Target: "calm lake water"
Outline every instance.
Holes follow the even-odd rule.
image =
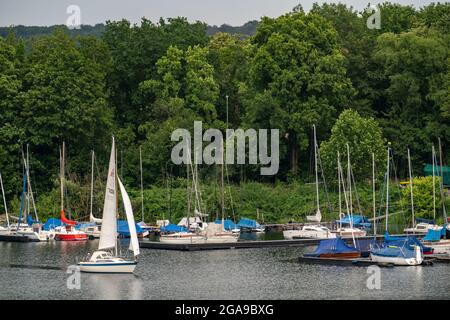
[[[81,274],[81,289],[68,290],[66,284],[69,276],[66,272],[66,268],[97,248],[98,240],[81,243],[61,242],[39,243],[12,243],[0,242],[0,299],[450,299],[450,264],[435,264],[431,266],[381,268],[381,290],[369,290],[365,284],[369,276],[365,267],[333,266],[299,264],[296,260],[304,251],[311,251],[315,248],[270,248],[185,252],[142,249],[140,259],[134,275]],[[269,238],[279,238],[276,234],[268,234]]]

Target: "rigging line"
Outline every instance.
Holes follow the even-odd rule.
[[[360,203],[359,195],[357,189],[356,181],[354,176],[353,167],[354,166],[350,165],[350,169],[352,181],[354,186],[354,190],[358,207],[360,214],[362,214],[362,211]]]
[[[236,221],[235,219],[235,215],[233,201],[233,197],[232,197],[230,181],[228,171],[228,167],[229,166],[225,165],[225,171],[228,185],[230,201],[231,211],[232,209],[233,220]]]
[[[334,210],[333,206],[330,200],[328,190],[327,184],[326,182],[323,168],[320,154],[320,150],[317,145],[317,151],[319,166],[321,171],[321,175],[323,180],[325,193],[327,201],[329,213],[332,214]]]
[[[392,167],[394,175],[394,181],[397,186],[397,189],[396,187],[397,193],[395,193],[399,196],[400,200],[399,202],[398,200],[400,207],[400,211],[398,212],[402,213],[401,218],[402,216],[404,223],[409,218],[409,214],[407,219],[406,217],[405,219],[405,211],[403,197],[400,186],[397,173],[397,169],[395,164],[394,161],[394,156],[393,151],[391,148],[392,156],[391,154],[391,159]],[[390,202],[393,203],[393,202],[394,201]]]

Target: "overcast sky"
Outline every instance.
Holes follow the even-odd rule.
[[[21,25],[42,25],[65,24],[69,16],[66,12],[69,5],[79,5],[81,12],[81,24],[91,24],[101,23],[107,20],[117,20],[125,18],[133,22],[139,22],[143,15],[153,21],[157,21],[161,17],[185,16],[191,21],[200,20],[212,25],[228,24],[233,25],[241,25],[250,20],[258,19],[262,16],[276,17],[291,10],[296,4],[301,3],[305,10],[309,10],[314,2],[324,2],[324,1],[310,0],[301,1],[297,0],[125,0],[11,0],[0,0],[0,26]],[[376,4],[383,1],[340,0],[358,9],[363,9],[367,3]],[[434,1],[430,0],[390,0],[395,3],[410,4],[420,7]],[[327,2],[340,2],[338,1],[325,1]]]

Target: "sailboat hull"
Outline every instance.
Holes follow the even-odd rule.
[[[79,233],[80,234],[56,234],[55,236],[55,240],[62,241],[83,241],[88,240],[88,238],[87,234],[83,234]]]
[[[122,261],[118,262],[110,262],[112,263],[102,262],[97,263],[95,262],[81,262],[78,264],[81,272],[90,273],[133,273],[136,267],[137,262],[131,261]]]
[[[378,255],[371,253],[370,256],[372,261],[374,262],[386,264],[391,264],[401,266],[412,266],[419,265],[421,264],[423,260],[421,259],[417,260],[416,258],[393,257],[389,257]]]

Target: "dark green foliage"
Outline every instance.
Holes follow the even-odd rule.
[[[390,142],[394,153],[397,175],[406,177],[406,149],[410,147],[415,174],[420,176],[423,162],[431,162],[431,145],[442,139],[444,162],[448,162],[450,135],[450,104],[449,3],[433,4],[420,8],[384,2],[381,7],[381,29],[367,29],[366,22],[370,12],[359,12],[343,4],[315,4],[308,14],[299,5],[291,12],[276,18],[263,18],[235,28],[227,25],[209,27],[201,22],[191,23],[185,18],[160,19],[157,23],[144,19],[135,26],[125,19],[69,31],[65,26],[0,28],[0,167],[8,200],[16,211],[22,180],[21,150],[30,144],[32,178],[40,215],[54,215],[58,208],[58,149],[63,140],[67,145],[68,208],[77,219],[86,216],[89,200],[90,149],[95,149],[97,157],[96,179],[103,180],[112,134],[117,138],[119,174],[131,192],[135,207],[139,209],[139,147],[143,156],[146,217],[151,220],[162,217],[162,213],[178,218],[186,212],[185,167],[171,165],[172,131],[177,128],[192,129],[194,120],[203,121],[203,128],[226,129],[226,95],[229,103],[229,128],[280,128],[280,171],[275,177],[261,177],[257,166],[228,166],[236,216],[256,217],[256,208],[260,209],[266,221],[281,222],[300,219],[314,210],[314,189],[306,181],[311,181],[312,165],[312,125],[316,123],[327,181],[335,178],[335,153],[349,142],[352,150],[352,163],[359,186],[362,211],[371,215],[371,187],[367,182],[371,175],[371,151],[376,153],[378,176],[384,169],[386,140]],[[205,206],[213,218],[218,210],[218,167],[204,167],[200,170]],[[334,219],[336,210],[328,212],[325,191],[321,185],[322,210],[327,219]],[[399,199],[401,192],[394,192],[392,212],[407,210]],[[168,171],[173,177],[172,205],[170,210],[166,183]],[[226,194],[226,215],[232,216],[230,196]],[[329,196],[334,207],[337,203],[335,190],[330,190]],[[391,218],[399,222],[409,218],[397,213]],[[99,195],[95,203],[96,211],[103,205]],[[102,186],[97,181],[96,194],[103,194]]]

